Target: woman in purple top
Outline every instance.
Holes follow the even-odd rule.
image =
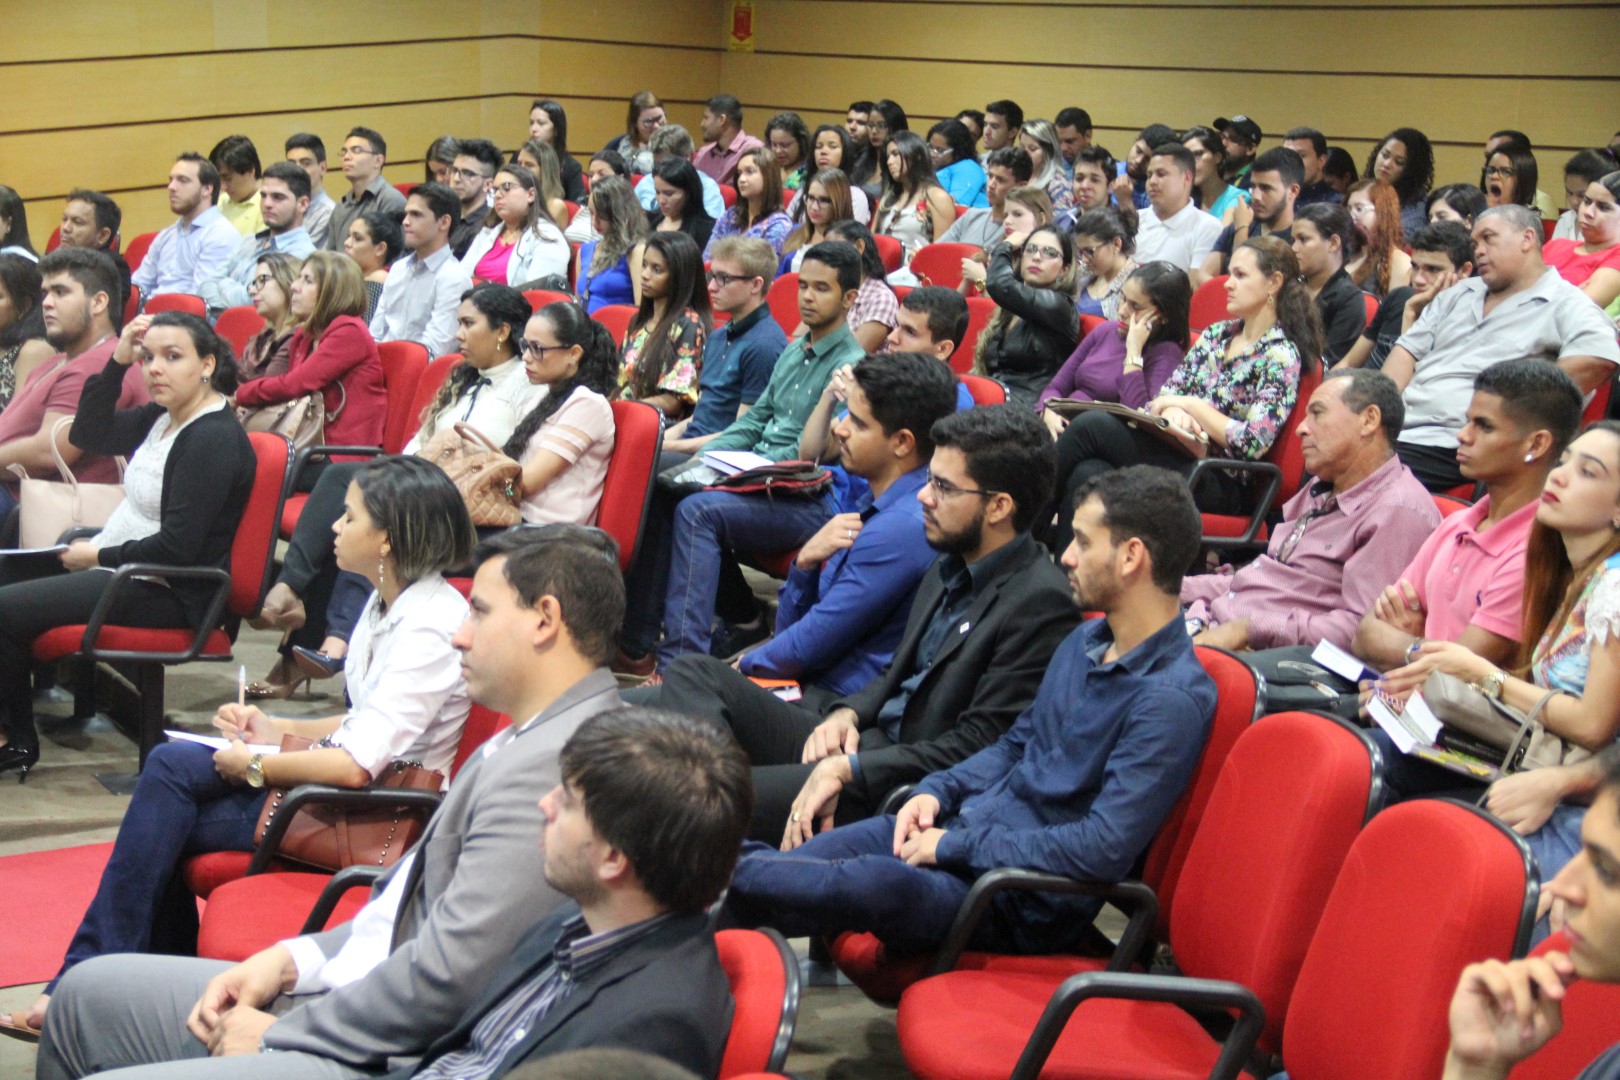
[[[1163,261],[1141,265],[1127,277],[1119,298],[1119,319],[1100,325],[1087,334],[1040,395],[1037,408],[1055,439],[1069,421],[1045,405],[1057,398],[1114,402],[1143,409],[1184,358],[1192,287],[1185,272]]]

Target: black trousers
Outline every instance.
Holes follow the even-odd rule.
[[[719,659],[687,653],[678,657],[666,670],[660,686],[625,692],[622,696],[629,702],[711,720],[729,728],[753,764],[754,810],[748,837],[774,845],[780,842],[793,804],[814,766],[801,763],[805,741],[823,718],[822,713],[834,699],[832,692],[816,687],[805,687],[805,696],[796,702],[783,701]],[[841,792],[834,822],[841,824],[871,816],[887,792],[868,793],[860,783],[853,783]],[[892,744],[879,728],[862,731],[861,748],[869,750]]]
[[[1108,413],[1088,412],[1078,415],[1057,438],[1056,447],[1058,461],[1056,503],[1057,522],[1051,538],[1053,549],[1060,553],[1072,542],[1072,522],[1078,489],[1094,477],[1111,470],[1136,465],[1158,466],[1189,475],[1197,459]],[[1205,472],[1194,495],[1199,509],[1207,513],[1238,514],[1244,512],[1247,488],[1235,475],[1216,471]]]
[[[1462,475],[1457,464],[1455,447],[1442,448],[1403,442],[1397,442],[1396,453],[1422,484],[1431,492],[1445,492],[1462,485],[1474,483]]]
[[[86,622],[111,583],[112,573],[94,569],[13,582],[0,587],[0,720],[9,743],[22,747],[38,746],[38,737],[34,722],[31,678],[33,640],[52,628]],[[131,580],[123,585],[109,621],[116,624],[159,629],[182,629],[191,625],[178,598],[164,585],[154,582]]]
[[[288,545],[278,582],[288,585],[305,604],[306,625],[288,635],[287,646],[298,645],[318,650],[328,633],[327,614],[340,573],[334,557],[332,525],[343,515],[347,488],[354,477],[368,462],[328,462],[320,470]],[[299,479],[307,477],[311,471],[307,468]]]

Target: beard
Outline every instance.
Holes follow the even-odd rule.
[[[929,546],[935,550],[947,554],[966,555],[979,549],[982,543],[985,516],[982,507],[980,511],[967,525],[954,532],[947,532],[935,522],[938,535],[926,537]]]

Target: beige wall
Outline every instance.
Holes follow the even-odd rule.
[[[126,210],[125,238],[169,221],[162,183],[175,152],[208,149],[225,133],[247,133],[271,161],[288,133],[319,132],[333,152],[354,123],[377,127],[390,141],[390,179],[420,179],[422,151],[440,133],[488,137],[510,150],[525,136],[528,99],[537,94],[557,97],[569,109],[572,149],[583,158],[622,129],[628,94],[649,86],[664,97],[671,118],[694,130],[705,97],[724,88],[744,100],[752,133],[776,110],[794,108],[813,124],[839,118],[851,97],[893,97],[909,110],[915,128],[999,96],[1013,96],[1031,116],[1052,116],[1062,104],[1083,104],[1096,120],[1098,141],[1121,153],[1139,128],[1157,120],[1180,127],[1246,111],[1272,136],[1295,124],[1312,123],[1361,160],[1374,140],[1393,127],[1413,123],[1437,141],[1441,182],[1477,178],[1478,144],[1496,126],[1522,127],[1540,146],[1544,189],[1558,194],[1562,160],[1577,147],[1603,143],[1620,123],[1620,4],[1529,1],[1483,4],[1461,0],[1375,5],[1339,0],[1292,4],[1187,0],[1134,4],[1026,0],[755,0],[756,53],[725,53],[726,0],[484,0],[460,5],[424,0],[338,4],[316,0],[138,0],[94,6],[95,47],[51,5],[0,0],[0,178],[28,198],[31,231],[41,247],[59,217],[62,196],[76,184],[113,192]],[[328,191],[343,192],[334,157]]]

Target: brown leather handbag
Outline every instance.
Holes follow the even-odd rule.
[[[434,434],[418,452],[418,456],[439,466],[450,478],[460,492],[475,526],[511,527],[520,523],[521,479],[522,467],[474,427],[463,422]]]
[[[354,865],[390,867],[420,838],[428,816],[418,810],[384,804],[374,808],[319,805],[299,809],[283,834],[276,853],[278,858],[333,872]],[[444,775],[415,763],[395,760],[367,788],[441,791]],[[255,844],[261,843],[289,788],[271,787],[254,833]],[[282,736],[281,753],[288,753],[331,745],[327,740],[315,741],[291,734]]]

